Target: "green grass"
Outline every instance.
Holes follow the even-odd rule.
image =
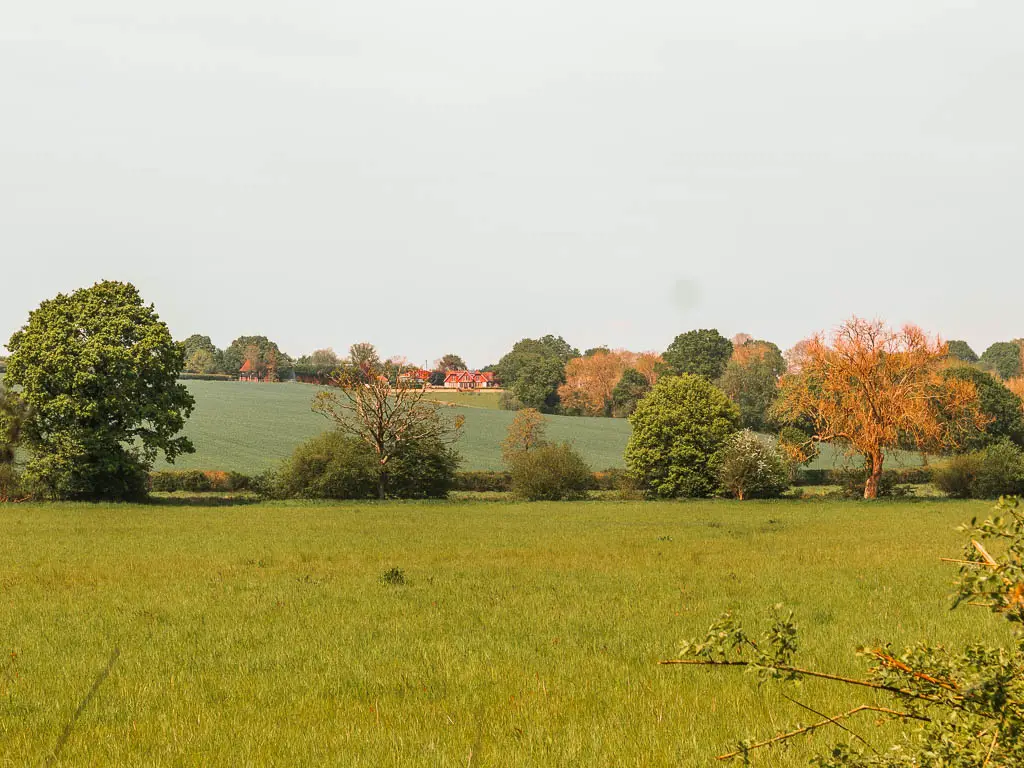
[[[331,427],[328,421],[309,410],[316,388],[309,385],[293,384],[245,384],[237,382],[186,381],[196,400],[196,409],[184,429],[197,448],[197,453],[179,458],[174,468],[234,471],[253,474],[275,466],[290,455],[297,445]],[[456,410],[465,417],[465,428],[458,447],[463,457],[462,470],[502,470],[500,445],[514,416],[513,412],[497,410],[499,394],[494,392],[467,393],[437,392],[429,394],[433,399],[460,404]],[[548,416],[548,439],[572,443],[594,470],[623,467],[625,447],[632,429],[626,419]],[[826,444],[811,466],[815,468],[832,468],[853,460]],[[919,465],[920,457],[910,452],[895,452],[888,466]],[[156,469],[169,468],[161,464]]]
[[[883,503],[752,502],[520,504],[466,502],[227,507],[28,505],[0,506],[0,766],[41,765],[115,647],[121,657],[72,730],[56,765],[637,766],[702,766],[746,735],[765,736],[812,716],[740,673],[657,665],[726,609],[754,618],[779,600],[794,606],[803,633],[801,661],[808,666],[856,674],[855,646],[890,640],[900,645],[924,638],[953,645],[1009,637],[1003,621],[969,608],[950,613],[946,596],[955,571],[938,559],[960,552],[956,523],[988,510],[988,503],[943,502]],[[786,692],[816,709],[832,713],[872,697],[819,681]],[[821,738],[763,756],[760,765],[786,767],[806,764],[809,747],[827,743]],[[851,726],[875,744],[883,737],[867,718]],[[383,584],[379,577],[393,567],[405,572],[406,585]]]

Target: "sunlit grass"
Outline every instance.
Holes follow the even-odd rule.
[[[1006,637],[1004,626],[983,611],[947,611],[952,569],[938,559],[959,552],[958,523],[989,508],[987,503],[932,501],[877,503],[753,502],[518,504],[499,502],[271,505],[218,508],[162,506],[0,505],[0,766],[40,765],[115,647],[121,657],[75,725],[56,765],[352,765],[651,766],[702,765],[746,735],[769,735],[795,721],[814,719],[770,688],[758,691],[749,675],[657,665],[676,653],[680,639],[698,634],[725,609],[757,619],[776,601],[793,605],[803,632],[803,664],[851,673],[859,670],[853,647],[888,640],[901,644],[924,638],[951,644]],[[788,693],[822,711],[839,711],[863,695],[817,682]],[[763,766],[805,765],[807,743],[764,758]],[[867,719],[852,726],[869,741],[881,735]],[[404,586],[380,579],[392,567],[403,571]]]

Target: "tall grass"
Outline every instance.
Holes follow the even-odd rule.
[[[657,666],[726,609],[754,617],[779,600],[794,605],[804,635],[803,665],[855,673],[855,645],[926,638],[947,643],[1004,638],[1004,626],[984,613],[946,610],[952,570],[938,560],[960,550],[955,524],[987,509],[985,502],[876,503],[756,502],[634,503],[589,502],[576,504],[455,503],[262,505],[234,508],[57,505],[0,507],[0,766],[42,763],[117,647],[118,661],[74,724],[54,765],[220,765],[479,766],[698,766],[746,735],[767,735],[807,716],[772,688],[758,692],[747,675]],[[794,695],[820,711],[840,711],[863,694],[810,682]],[[764,766],[801,766],[815,742],[764,757]],[[852,726],[871,741],[880,737],[870,722]]]

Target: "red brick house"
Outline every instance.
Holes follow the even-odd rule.
[[[469,389],[495,388],[497,383],[492,372],[467,371],[452,370],[447,372],[444,383],[444,388],[458,389],[462,390]]]

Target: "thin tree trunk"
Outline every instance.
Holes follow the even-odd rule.
[[[883,456],[881,452],[870,455],[871,464],[870,473],[865,486],[864,499],[877,499],[879,484],[883,469]]]
[[[386,499],[386,474],[382,467],[378,477],[378,498],[382,501]]]

